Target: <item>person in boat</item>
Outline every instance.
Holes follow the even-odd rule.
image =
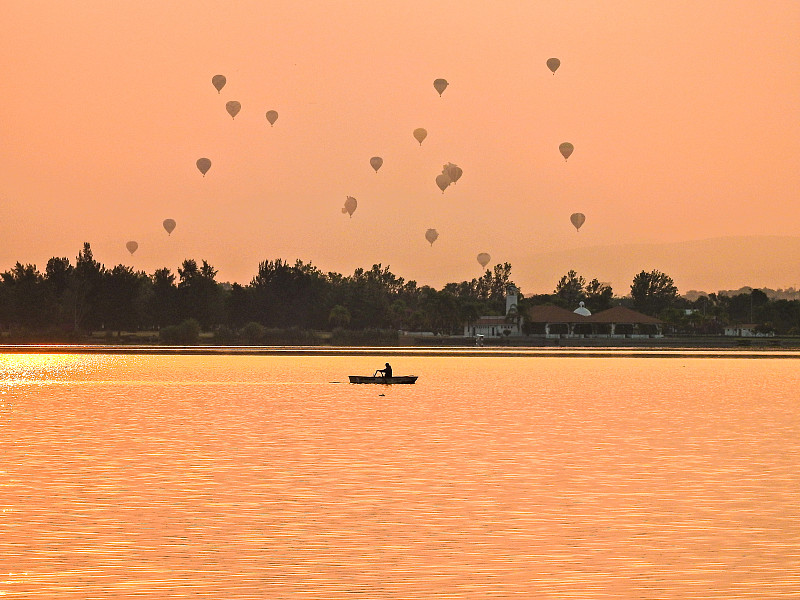
[[[388,379],[392,377],[392,369],[391,365],[387,362],[386,364],[385,362],[385,369],[377,370],[376,373],[381,373],[384,379]]]

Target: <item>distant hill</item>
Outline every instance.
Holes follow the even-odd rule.
[[[744,286],[778,288],[800,287],[800,237],[768,236],[736,236],[672,243],[601,246],[546,253],[532,254],[513,264],[513,278],[522,288],[525,294],[552,292],[559,278],[572,268],[588,280],[595,278],[611,284],[616,296],[628,294],[633,277],[642,270],[648,271],[656,269],[672,277],[681,294],[694,290],[717,292],[721,290],[736,290]]]

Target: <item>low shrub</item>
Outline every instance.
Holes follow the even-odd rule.
[[[200,336],[200,323],[195,319],[187,319],[177,325],[162,328],[159,333],[159,338],[163,343],[173,345],[194,345],[198,343]]]
[[[382,346],[399,344],[399,331],[394,329],[389,330],[379,329],[349,330],[341,328],[337,328],[333,330],[330,341],[331,345],[350,346],[369,345]]]
[[[262,343],[267,329],[259,323],[250,321],[241,330],[240,334],[243,341],[248,344],[257,344]]]

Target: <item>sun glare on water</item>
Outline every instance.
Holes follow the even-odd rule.
[[[116,357],[112,356],[69,354],[12,354],[0,354],[0,393],[25,385],[34,385],[55,384],[85,379],[89,374],[114,361]]]

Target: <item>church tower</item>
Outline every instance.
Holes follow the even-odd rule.
[[[509,284],[506,289],[506,315],[512,312],[517,313],[518,292],[517,288],[513,285]]]

